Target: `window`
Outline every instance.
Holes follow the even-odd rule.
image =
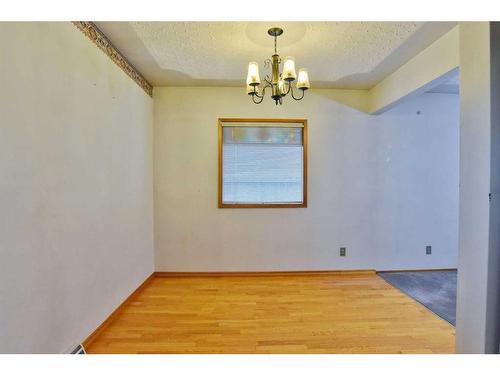
[[[307,120],[298,119],[219,119],[219,208],[292,207],[306,207],[307,203],[307,141]]]

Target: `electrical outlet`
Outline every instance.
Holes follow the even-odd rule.
[[[431,255],[432,253],[432,246],[426,246],[426,255]]]
[[[341,247],[340,250],[340,256],[346,256],[346,249],[345,247]]]

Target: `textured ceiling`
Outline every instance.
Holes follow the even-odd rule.
[[[284,34],[278,38],[278,53],[282,56],[293,56],[296,60],[296,68],[307,67],[313,87],[370,88],[454,26],[452,23],[394,22],[144,22],[118,23],[102,22],[97,25],[134,65],[155,85],[229,86],[244,85],[248,61],[259,61],[261,76],[266,75],[263,62],[273,54],[273,39],[267,33],[268,27],[277,26],[284,28]]]

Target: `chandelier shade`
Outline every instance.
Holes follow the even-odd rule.
[[[282,104],[283,98],[289,94],[296,100],[303,99],[305,91],[310,88],[308,73],[306,69],[299,69],[298,76],[295,67],[295,61],[293,57],[286,57],[283,61],[277,52],[277,37],[283,34],[283,30],[279,28],[275,27],[268,30],[268,34],[274,38],[274,54],[264,62],[264,66],[270,68],[271,72],[265,76],[263,83],[260,78],[259,67],[257,62],[249,62],[246,84],[246,91],[254,103],[259,104],[263,101],[268,88],[271,92],[271,98],[275,101],[275,105]],[[292,82],[297,80],[296,89],[302,92],[302,96],[295,96],[294,90]],[[280,72],[281,65],[283,65],[283,70]]]
[[[292,81],[296,79],[297,77],[295,70],[295,62],[293,58],[291,57],[287,57],[284,62],[283,67],[283,73],[282,73],[284,81]]]
[[[257,85],[261,83],[259,72],[258,63],[256,62],[250,62],[248,66],[247,85],[253,86]]]
[[[300,69],[297,83],[297,88],[302,89],[309,89],[310,87],[309,79],[308,77],[308,73],[306,69]]]

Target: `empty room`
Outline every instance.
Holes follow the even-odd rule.
[[[500,320],[499,289],[500,245],[500,167],[500,23],[485,21],[406,21],[410,18],[364,21],[311,18],[276,21],[185,17],[163,21],[161,13],[154,20],[96,17],[92,20],[0,21],[0,354],[499,354]]]

